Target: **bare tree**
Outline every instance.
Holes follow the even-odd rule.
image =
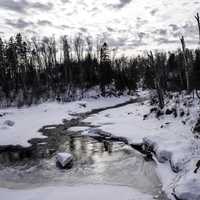
[[[83,57],[84,45],[84,39],[83,41],[82,37],[80,33],[79,35],[75,37],[74,42],[74,49],[78,62],[80,62]]]
[[[199,34],[199,45],[200,43],[200,17],[198,12],[196,16],[195,17],[195,18],[197,22]],[[200,99],[200,95],[198,89],[196,89],[196,94],[199,99]]]
[[[199,33],[199,44],[200,42],[200,17],[198,12],[196,16],[195,17],[195,18],[197,21]]]
[[[87,56],[91,57],[92,56],[93,46],[93,42],[91,37],[86,37],[87,50],[86,48],[87,52]]]
[[[72,79],[72,75],[71,66],[70,67],[71,63],[71,56],[70,58],[71,47],[68,39],[67,36],[63,36],[65,37],[62,37],[62,47],[64,59],[64,66],[65,80],[66,82],[71,83]]]
[[[184,37],[183,35],[180,39],[182,47],[183,57],[183,63],[185,71],[186,83],[187,90],[189,93],[190,89],[190,85],[189,70],[189,66],[187,58],[185,43]]]
[[[163,66],[160,66],[161,64],[162,63],[158,61],[160,60],[159,58],[157,62],[157,66],[156,63],[152,52],[151,51],[149,55],[148,53],[149,61],[149,63],[151,67],[152,69],[153,67],[154,73],[154,82],[155,88],[157,92],[159,102],[159,106],[161,109],[164,108],[164,94],[161,84],[161,73],[162,75],[161,68]],[[158,58],[160,57],[158,53],[157,55],[157,59]]]

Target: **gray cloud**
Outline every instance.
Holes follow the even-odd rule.
[[[22,19],[18,19],[17,21],[9,20],[11,19],[6,19],[5,22],[6,24],[15,28],[20,29],[24,29],[30,26],[34,25],[33,22],[26,21]]]
[[[52,22],[51,22],[47,20],[38,20],[37,24],[41,26],[52,26]]]
[[[141,40],[132,40],[128,45],[127,43],[127,47],[134,49],[135,48],[142,46],[149,45]]]
[[[127,38],[123,37],[118,37],[120,38],[115,39],[110,36],[108,39],[109,43],[109,44],[112,48],[117,47],[121,47],[126,46],[126,44]]]
[[[153,16],[160,10],[156,8],[156,9],[151,10],[150,13],[152,16]]]
[[[157,29],[152,32],[154,34],[162,35],[163,36],[167,35],[167,30],[165,29]]]
[[[148,23],[148,20],[145,20],[139,17],[137,17],[136,28],[139,28]]]
[[[119,0],[121,1],[117,4],[106,4],[106,7],[117,9],[120,9],[124,7],[132,1],[133,0]]]
[[[1,8],[13,11],[20,13],[27,13],[27,10],[32,8],[40,10],[44,10],[47,11],[52,9],[53,8],[53,4],[51,3],[43,4],[39,2],[33,2],[35,3],[29,2],[26,0],[15,1],[13,0],[1,0],[0,3],[0,8]]]
[[[137,33],[140,40],[141,40],[145,37],[148,37],[147,33],[143,32],[138,32],[140,33]]]
[[[175,24],[170,24],[169,27],[171,27],[173,31],[175,31],[179,30],[179,27]]]
[[[162,44],[175,44],[179,42],[178,40],[171,40],[165,37],[159,37],[161,38],[156,38],[154,41],[158,43],[159,45]]]
[[[82,27],[78,29],[80,30],[80,31],[84,33],[86,33],[88,31],[87,28]]]
[[[185,34],[190,35],[195,35],[197,32],[197,28],[196,24],[190,23],[184,23],[186,24],[182,26],[183,30],[184,30]]]
[[[115,30],[114,29],[110,27],[106,27],[109,32],[115,32]]]
[[[51,3],[44,4],[37,2],[35,3],[29,3],[29,8],[33,8],[44,11],[48,11],[53,9],[53,4]]]
[[[62,3],[70,3],[70,0],[61,0]]]

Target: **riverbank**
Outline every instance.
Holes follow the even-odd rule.
[[[116,109],[104,111],[96,115],[91,116],[84,121],[89,122],[93,125],[98,126],[104,131],[108,132],[120,137],[127,137],[129,144],[144,144],[149,147],[149,149],[152,153],[157,163],[157,171],[163,185],[163,190],[167,193],[169,198],[173,199],[175,195],[176,199],[197,200],[200,198],[200,172],[194,173],[197,161],[200,160],[200,144],[192,132],[199,115],[199,110],[198,99],[193,99],[189,96],[180,96],[178,95],[167,102],[166,107],[158,118],[157,113],[152,111],[156,108],[151,106],[148,101],[141,102],[129,105]],[[173,114],[165,114],[168,109],[168,111],[173,108],[176,108],[177,112],[175,117]],[[87,134],[87,130],[85,130],[85,134]]]
[[[129,145],[140,145],[144,144],[148,146],[157,164],[157,173],[159,176],[163,186],[163,191],[167,194],[170,199],[198,200],[199,196],[200,180],[199,173],[195,174],[194,171],[197,161],[200,160],[200,148],[199,141],[195,138],[191,131],[194,126],[199,114],[198,100],[185,97],[183,99],[179,96],[170,100],[169,99],[162,114],[158,117],[154,107],[149,104],[148,100],[129,102],[128,105],[122,103],[128,100],[128,98],[116,99],[110,98],[108,102],[106,98],[99,105],[99,100],[92,100],[90,103],[81,101],[71,103],[65,107],[66,105],[58,104],[55,109],[42,110],[47,118],[45,120],[49,120],[48,116],[54,113],[56,113],[47,124],[55,124],[57,120],[61,121],[63,114],[70,119],[78,116],[82,116],[84,126],[79,126],[74,124],[70,131],[77,131],[84,135],[88,135],[94,137],[95,133],[93,127],[97,127],[102,130],[115,136],[125,139]],[[172,113],[167,115],[167,109],[169,110],[175,107],[177,111],[176,116]],[[101,109],[101,107],[111,107],[108,109]],[[5,114],[4,121],[9,115]],[[41,120],[36,118],[36,122]],[[38,116],[35,110],[35,116]],[[140,96],[144,98],[144,94]],[[86,124],[90,124],[89,128]],[[120,106],[114,106],[118,104]],[[28,118],[30,123],[30,118]],[[28,135],[30,137],[34,136]]]
[[[24,107],[19,109],[17,108],[0,109],[0,133],[1,137],[0,141],[0,145],[20,145],[24,147],[30,146],[29,140],[33,138],[41,138],[45,137],[37,130],[46,125],[53,124],[61,124],[63,119],[67,119],[68,120],[74,118],[73,114],[82,113],[90,111],[94,109],[107,107],[122,103],[129,100],[132,96],[124,96],[122,97],[111,97],[94,99],[90,98],[79,101],[72,102],[66,103],[50,102],[37,105],[29,107]],[[13,122],[10,124],[6,122]]]

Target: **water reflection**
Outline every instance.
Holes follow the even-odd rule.
[[[87,184],[96,183],[118,185],[125,185],[140,189],[142,191],[152,193],[156,192],[160,186],[159,181],[155,173],[154,168],[155,167],[153,162],[145,162],[142,156],[129,147],[120,142],[109,143],[101,142],[95,140],[86,136],[81,136],[77,137],[66,137],[59,141],[60,145],[57,146],[57,152],[68,152],[74,155],[74,165],[72,169],[68,170],[61,170],[56,167],[55,158],[55,153],[49,158],[41,159],[36,161],[30,160],[20,165],[12,165],[8,167],[0,169],[0,187],[9,187],[16,188],[31,187],[34,185],[45,185],[53,183],[63,183],[68,185],[79,184]],[[47,147],[56,149],[52,144]]]

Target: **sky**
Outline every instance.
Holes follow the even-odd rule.
[[[181,35],[184,35],[186,42],[186,46],[190,48],[194,48],[198,46],[198,33],[197,24],[194,17],[200,10],[200,0],[0,0],[0,36],[5,38],[20,32],[29,37],[36,36],[40,37],[54,35],[57,39],[62,35],[66,35],[71,38],[80,33],[85,37],[90,36],[95,40],[99,38],[106,41],[110,47],[119,49],[123,53],[141,52],[147,50],[170,50],[180,48],[180,44],[179,39]]]

